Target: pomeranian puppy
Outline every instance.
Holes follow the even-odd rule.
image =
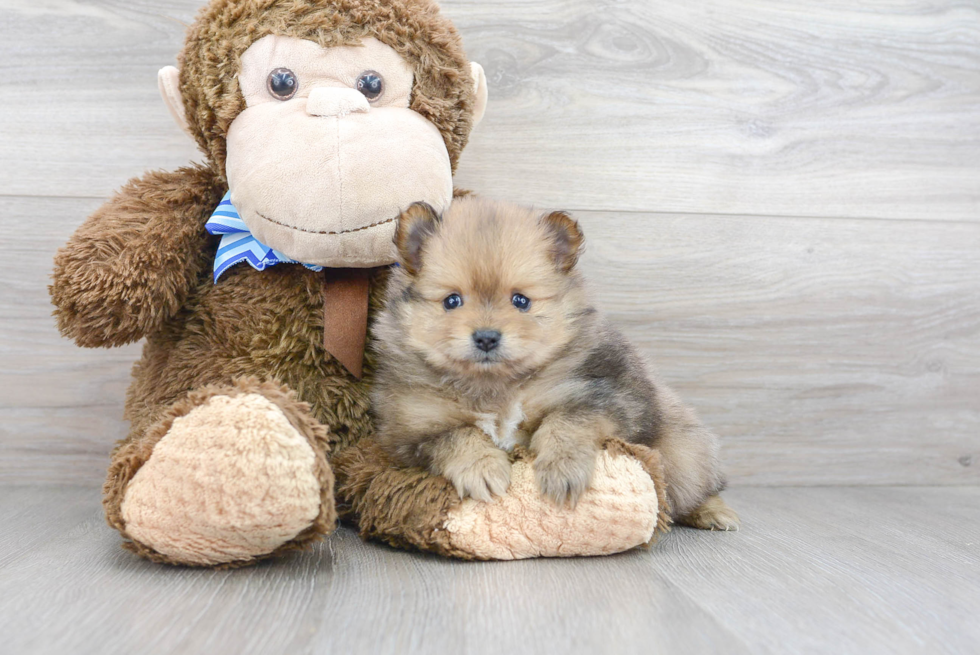
[[[379,363],[372,396],[380,443],[399,465],[423,467],[450,480],[460,495],[484,501],[509,489],[511,466],[506,452],[519,444],[535,453],[534,469],[541,491],[557,503],[574,505],[590,485],[601,440],[611,436],[659,449],[664,466],[670,513],[675,520],[703,529],[736,529],[739,517],[718,495],[725,483],[719,468],[719,441],[667,387],[651,379],[631,344],[592,308],[576,264],[584,242],[578,223],[563,211],[543,215],[530,209],[470,196],[455,200],[441,218],[425,203],[412,204],[401,216],[395,239],[400,265],[391,272],[385,306],[374,326]]]

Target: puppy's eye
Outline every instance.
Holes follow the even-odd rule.
[[[452,310],[457,308],[463,305],[463,301],[460,295],[456,293],[453,293],[445,298],[443,301],[443,305],[446,310]]]
[[[298,80],[293,72],[286,68],[277,68],[270,73],[267,79],[267,87],[270,94],[277,99],[285,101],[293,97],[298,89],[299,85]]]
[[[531,301],[526,296],[516,293],[512,295],[511,301],[514,307],[522,311],[526,311],[529,309]]]
[[[383,78],[376,71],[366,71],[359,76],[356,81],[356,89],[360,92],[370,101],[375,101],[383,94],[384,88]]]

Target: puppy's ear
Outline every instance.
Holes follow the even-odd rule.
[[[399,217],[397,230],[394,237],[394,242],[398,250],[399,262],[410,275],[416,275],[421,267],[421,258],[422,250],[427,240],[436,232],[441,219],[432,207],[424,202],[416,202],[403,211]]]
[[[568,213],[557,211],[544,216],[541,220],[542,224],[546,229],[551,240],[551,249],[555,263],[562,272],[569,272],[576,264],[584,242],[584,236],[578,223]]]

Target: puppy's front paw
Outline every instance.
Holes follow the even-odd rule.
[[[543,494],[549,497],[558,505],[574,508],[582,494],[587,490],[591,482],[595,467],[596,456],[593,451],[576,455],[567,454],[539,454],[533,464],[537,482]]]
[[[443,474],[453,484],[461,499],[468,496],[480,501],[489,502],[494,495],[503,495],[510,486],[511,464],[505,452],[498,449],[488,449],[471,461],[454,463],[446,468]]]

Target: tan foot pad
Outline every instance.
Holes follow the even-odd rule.
[[[511,559],[603,555],[624,551],[651,542],[659,532],[669,528],[658,452],[641,446],[609,440],[600,454],[592,485],[574,509],[559,507],[541,495],[534,478],[532,456],[519,450],[514,457],[511,486],[507,494],[488,503],[460,499],[448,481],[418,469],[398,469],[391,466],[381,448],[374,442],[365,442],[338,455],[333,462],[338,481],[337,493],[345,518],[358,522],[363,537],[380,539],[396,546],[415,548],[466,559]]]
[[[152,455],[129,482],[121,508],[127,535],[162,554],[184,563],[217,564],[247,559],[269,553],[310,526],[320,511],[321,488],[315,473],[315,455],[307,440],[292,426],[280,408],[261,395],[252,393],[232,397],[215,395],[185,415],[175,419],[168,433],[155,445]]]

